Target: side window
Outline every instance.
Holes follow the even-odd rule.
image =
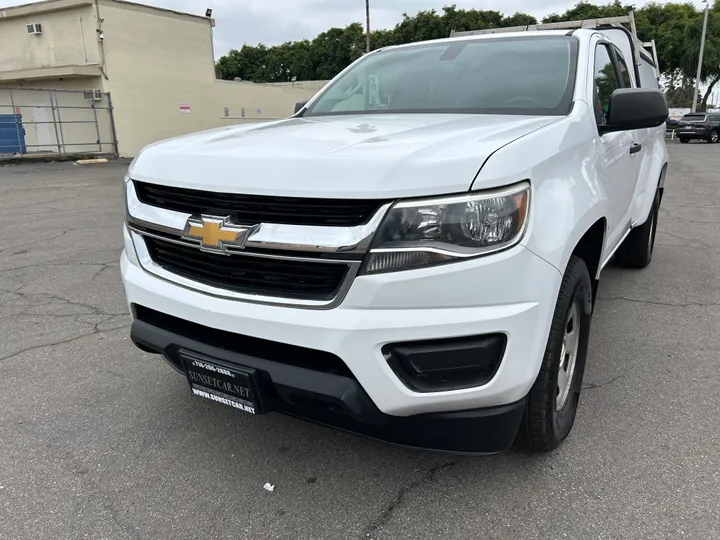
[[[608,45],[602,44],[598,44],[596,51],[594,74],[595,88],[595,114],[598,125],[606,125],[609,113],[610,99],[614,91],[620,87]]]
[[[631,88],[633,87],[628,67],[619,49],[615,48],[616,56],[618,60],[619,64],[621,78],[624,88]]]
[[[654,66],[648,63],[643,61],[639,67],[640,75],[640,81],[637,85],[644,88],[653,89],[659,89],[658,78]]]

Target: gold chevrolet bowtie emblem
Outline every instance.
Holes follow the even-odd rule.
[[[231,246],[239,249],[243,249],[250,234],[256,230],[258,226],[231,225],[226,223],[227,218],[223,218],[210,216],[202,216],[200,219],[194,218],[189,219],[186,226],[184,237],[191,240],[199,241],[201,250],[204,251],[227,254],[227,247]]]

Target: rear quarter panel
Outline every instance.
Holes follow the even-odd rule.
[[[663,187],[664,179],[667,170],[668,154],[666,143],[666,129],[664,125],[658,128],[646,130],[647,134],[643,144],[646,149],[643,153],[638,182],[631,209],[632,223],[633,227],[643,224],[649,215],[658,187]]]
[[[636,226],[645,222],[650,212],[658,186],[662,188],[669,158],[666,145],[666,124],[656,128],[641,130],[642,143],[646,149],[643,153],[637,187],[631,210],[632,225]],[[641,56],[641,62],[638,68],[640,75],[640,80],[637,86],[649,89],[660,89],[655,67]]]

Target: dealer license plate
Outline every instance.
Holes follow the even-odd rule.
[[[183,350],[181,354],[185,365],[186,374],[192,395],[211,400],[252,414],[261,413],[258,402],[255,381],[256,374],[254,369],[235,366],[231,366],[200,354]]]

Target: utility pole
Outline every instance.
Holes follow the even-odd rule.
[[[701,81],[702,73],[702,67],[704,54],[709,12],[709,0],[704,0],[706,7],[704,16],[704,20],[701,41],[700,51],[697,74],[692,105],[692,112],[696,112],[697,108],[697,104]]]
[[[366,6],[366,53],[370,53],[370,11],[369,0],[365,0]]]

